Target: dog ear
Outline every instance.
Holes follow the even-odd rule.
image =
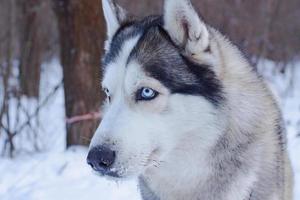
[[[127,17],[127,12],[122,8],[118,5],[116,4],[114,0],[102,0],[102,6],[105,19],[106,20],[107,32],[108,39],[112,38],[118,29],[120,27],[121,23],[125,21]]]
[[[165,0],[164,7],[164,27],[166,31],[167,31],[174,42],[185,50],[189,54],[197,54],[207,50],[209,46],[209,33],[207,28],[204,22],[202,21],[189,0]]]

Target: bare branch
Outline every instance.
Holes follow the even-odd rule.
[[[43,102],[39,104],[36,109],[35,112],[34,112],[30,115],[28,117],[27,121],[20,126],[14,133],[15,136],[16,134],[21,132],[24,128],[30,124],[31,120],[37,116],[41,108],[43,108],[59,89],[63,84],[63,81],[61,81],[58,85],[54,87],[53,91],[49,93],[47,97],[42,101]]]

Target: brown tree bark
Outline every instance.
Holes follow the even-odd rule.
[[[103,15],[101,7],[101,0],[54,0],[54,6],[57,16],[60,36],[61,56],[61,61],[63,68],[65,99],[66,113],[66,117],[71,118],[99,111],[99,109],[103,95],[100,91],[100,59],[103,47],[103,41],[105,37],[105,28],[103,19]],[[87,145],[95,130],[99,122],[99,119],[91,119],[67,124],[67,146],[80,144],[81,145]]]
[[[42,60],[41,56],[42,54],[42,43],[44,42],[39,33],[39,22],[38,18],[41,17],[38,15],[39,7],[42,3],[38,0],[24,0],[20,2],[22,13],[21,33],[22,32],[20,39],[20,50],[21,48],[20,57],[20,63],[19,67],[20,71],[20,79],[21,93],[29,97],[33,97],[38,98],[39,96],[40,71],[41,72],[40,68]]]

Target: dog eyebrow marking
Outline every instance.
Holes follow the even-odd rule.
[[[122,47],[127,40],[134,38],[139,35],[143,35],[148,30],[152,27],[158,24],[161,24],[162,19],[157,16],[150,16],[140,21],[129,21],[123,24],[116,33],[113,37],[111,42],[109,46],[109,49],[104,56],[102,62],[102,64],[104,68],[112,62],[116,61],[115,60],[118,56],[122,48]]]
[[[106,53],[102,61],[102,66],[105,67],[111,63],[112,62],[114,62],[119,55],[125,42],[131,39],[136,37],[141,34],[141,31],[135,27],[131,24],[127,24],[125,25],[119,29],[113,38],[110,44],[109,49]]]

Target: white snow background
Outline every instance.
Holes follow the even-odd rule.
[[[39,145],[43,147],[40,153],[36,153],[32,154],[22,135],[18,136],[16,143],[20,150],[14,159],[0,157],[0,200],[88,200],[92,199],[103,200],[141,200],[136,181],[121,181],[118,183],[109,181],[94,174],[86,163],[87,147],[73,147],[66,151],[64,150],[65,140],[64,96],[62,87],[57,93],[40,112],[40,120],[39,131],[44,134],[39,134]],[[263,60],[259,65],[259,71],[265,78],[281,105],[286,123],[288,133],[289,151],[295,173],[295,200],[300,200],[300,62],[288,66],[287,71],[284,75],[280,73],[271,61]],[[41,98],[47,95],[52,88],[60,82],[62,77],[60,64],[56,58],[51,61],[42,65],[43,70],[41,88]],[[0,134],[0,149],[2,149],[4,138]],[[31,102],[25,99],[26,103],[30,106]]]

